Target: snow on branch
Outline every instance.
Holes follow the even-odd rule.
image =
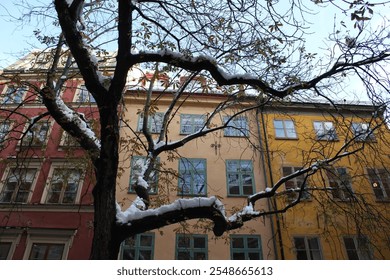
[[[78,141],[83,148],[87,150],[93,159],[97,159],[100,153],[100,142],[93,131],[88,125],[86,121],[82,115],[72,110],[64,103],[62,99],[56,96],[55,92],[48,87],[44,87],[40,92],[42,96],[44,103],[51,115],[63,129],[67,132]]]
[[[222,235],[227,230],[227,219],[225,215],[224,204],[214,196],[208,198],[200,197],[188,199],[179,199],[170,204],[154,209],[150,209],[143,211],[142,200],[137,198],[129,208],[122,212],[119,205],[117,203],[117,212],[116,216],[117,220],[117,225],[127,234],[134,234],[162,227],[173,223],[198,218],[207,218],[214,221],[214,233],[218,236]]]
[[[222,67],[218,65],[215,59],[211,57],[202,55],[197,57],[191,57],[180,53],[167,50],[156,52],[147,52],[145,51],[132,54],[129,61],[130,67],[138,63],[149,62],[162,62],[192,71],[200,71],[205,70],[209,72],[220,86],[225,85],[233,85],[244,84],[252,86],[262,91],[270,94],[274,96],[282,98],[289,95],[294,92],[310,89],[314,87],[320,82],[344,71],[351,68],[357,68],[379,62],[389,58],[390,54],[385,52],[351,63],[341,63],[308,81],[303,81],[278,89],[273,88],[265,81],[256,76],[248,74],[228,74]]]

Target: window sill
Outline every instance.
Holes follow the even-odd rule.
[[[276,137],[275,135],[275,140],[295,140],[295,141],[300,139],[297,137],[296,138],[290,137]]]

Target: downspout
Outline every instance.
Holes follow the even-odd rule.
[[[256,110],[256,120],[259,138],[259,146],[260,144],[262,166],[264,177],[266,184],[268,184],[268,181],[266,169],[268,169],[269,173],[270,182],[273,187],[274,183],[273,176],[272,174],[271,161],[269,153],[269,149],[268,145],[266,128],[265,125],[264,116],[263,112],[264,106],[262,106]],[[284,253],[283,242],[281,232],[280,220],[278,214],[274,214],[276,215],[276,230],[278,238],[278,241],[280,249],[280,255],[281,261],[285,259]],[[267,198],[267,204],[270,211],[277,210],[277,206],[276,202],[275,197]],[[277,240],[273,239],[273,243],[275,254],[275,258],[278,259],[278,253],[277,248],[276,241]],[[272,235],[275,236],[274,222],[271,215],[270,219]],[[265,150],[267,161],[267,167],[265,163],[264,152]],[[259,113],[261,117],[261,126],[260,128]],[[264,144],[263,139],[262,135],[264,135]],[[265,149],[262,147],[265,146]]]

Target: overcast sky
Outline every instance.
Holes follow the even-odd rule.
[[[17,6],[14,5],[12,0],[0,0],[0,27],[2,38],[2,42],[0,45],[0,69],[3,68],[12,63],[22,54],[30,51],[35,48],[41,48],[45,46],[40,45],[36,38],[33,37],[33,32],[35,28],[34,24],[25,25],[21,26],[12,21],[11,20],[10,15],[18,18],[21,14]],[[313,21],[317,26],[313,29],[313,36],[316,36],[317,40],[313,40],[308,47],[316,48],[323,43],[319,38],[324,37],[327,32],[331,31],[333,19],[334,19],[335,10],[327,8],[321,10],[321,14],[312,17]],[[30,4],[36,1],[41,2],[52,2],[49,0],[28,0]]]
[[[19,1],[7,0],[0,0],[0,27],[2,38],[0,46],[0,69],[1,69],[15,62],[18,58],[36,48],[44,48],[33,35],[33,31],[37,28],[34,22],[22,26],[17,24],[11,20],[10,15],[19,18],[21,13],[16,5],[11,3]],[[329,33],[333,32],[334,22],[339,26],[342,20],[348,25],[343,31],[349,30],[352,36],[358,31],[352,28],[353,23],[351,22],[349,13],[344,14],[332,7],[329,7],[318,9],[318,13],[306,17],[306,19],[312,23],[311,30],[312,34],[307,37],[307,44],[306,48],[308,52],[319,53],[321,49],[326,47],[326,39]],[[384,19],[378,16],[379,13],[386,14],[384,7],[376,7],[374,11],[376,16],[375,23],[378,23]],[[37,2],[41,3],[50,3],[52,0],[28,0],[27,2],[32,5]],[[307,2],[310,8],[317,8],[313,3]],[[47,28],[54,28],[51,24],[47,24]]]

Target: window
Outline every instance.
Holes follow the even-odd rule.
[[[3,146],[5,141],[6,141],[6,137],[10,130],[10,122],[8,121],[0,120],[0,146]]]
[[[224,118],[224,123],[228,125],[227,126],[224,130],[224,136],[235,137],[242,137],[249,136],[249,130],[247,118],[243,116],[237,117],[230,119],[231,118],[227,116],[225,117]]]
[[[354,136],[357,141],[371,141],[375,140],[375,137],[373,131],[369,128],[369,124],[367,123],[352,123],[352,129]]]
[[[24,203],[28,202],[29,197],[32,190],[33,183],[36,176],[37,170],[36,168],[10,168],[7,177],[4,181],[5,182],[3,186],[2,190],[0,194],[0,203]]]
[[[291,120],[274,120],[274,122],[275,134],[276,138],[281,138],[296,139],[297,137],[297,135],[295,129],[294,122]]]
[[[72,244],[75,231],[73,230],[35,229],[28,229],[26,242],[27,246],[24,255],[23,259],[40,260],[58,260],[67,259],[68,251]]]
[[[22,143],[23,146],[40,146],[45,145],[48,134],[50,124],[47,122],[37,122],[27,131],[23,138]]]
[[[390,198],[390,187],[389,174],[387,170],[383,169],[381,169],[367,168],[368,177],[374,192],[376,199],[381,200],[389,200]]]
[[[353,197],[353,193],[351,185],[351,180],[347,172],[346,168],[337,168],[330,170],[326,170],[327,175],[333,198],[345,201],[350,201]]]
[[[144,234],[139,234],[129,238],[122,242],[120,254],[120,259],[125,260],[153,260],[154,256],[154,233],[142,233]]]
[[[13,242],[0,242],[0,260],[4,260],[8,259],[10,254],[12,243]]]
[[[180,119],[181,117],[180,126],[180,133],[183,134],[191,134],[201,130],[204,126],[206,117],[202,115],[180,114]]]
[[[24,95],[27,90],[27,88],[25,87],[16,87],[12,85],[9,85],[3,97],[3,102],[2,102],[4,105],[9,104],[19,104],[22,102]]]
[[[33,243],[32,245],[31,252],[29,258],[31,260],[61,260],[64,250],[64,244],[46,243]]]
[[[262,254],[261,237],[256,235],[230,235],[230,242],[231,260],[262,260]]]
[[[286,190],[290,190],[290,192],[288,192],[288,199],[292,201],[297,199],[299,195],[300,190],[303,189],[302,194],[300,200],[305,200],[310,199],[310,194],[307,189],[307,185],[305,184],[304,183],[304,175],[299,175],[285,182],[285,186]],[[283,172],[283,177],[289,176],[290,175],[302,169],[300,168],[302,167],[284,167],[282,168]]]
[[[226,160],[227,179],[228,195],[237,196],[248,195],[253,194],[254,190],[254,185],[253,170],[252,161],[248,160]]]
[[[150,131],[150,133],[160,133],[160,132],[162,128],[164,114],[162,113],[157,113],[149,115],[148,119],[148,123],[147,126]],[[140,115],[138,122],[137,132],[138,131],[142,131],[143,123],[144,119],[142,115]]]
[[[191,235],[177,234],[176,239],[176,260],[207,260],[208,258],[207,239],[207,235]]]
[[[62,135],[61,141],[60,142],[60,146],[65,147],[80,147],[80,145],[78,141],[73,137],[65,131],[64,131]]]
[[[85,85],[80,85],[76,94],[76,97],[75,102],[86,103],[96,103],[96,102],[92,95],[87,89]]]
[[[16,246],[19,244],[21,236],[24,230],[24,229],[17,228],[19,229],[14,228],[10,228],[2,227],[0,230],[0,260],[8,260],[12,259]]]
[[[183,158],[179,160],[179,194],[184,195],[206,195],[206,159],[187,159]]]
[[[316,134],[317,140],[327,140],[331,141],[336,140],[338,139],[335,128],[334,127],[332,122],[324,121],[316,121],[312,124],[314,125],[314,129]]]
[[[369,241],[367,237],[363,236],[348,236],[343,238],[346,251],[349,260],[368,260],[372,259],[372,254],[369,245]]]
[[[76,200],[80,186],[82,172],[80,169],[68,168],[54,168],[48,189],[48,191],[45,202],[51,204],[75,204]]]
[[[129,192],[130,192],[134,193],[135,191],[133,185],[137,182],[138,178],[142,172],[143,167],[145,164],[147,158],[143,156],[133,156],[131,159],[131,170],[129,186]],[[152,194],[156,194],[157,192],[158,180],[158,160],[156,161],[154,170],[151,173],[149,177],[148,183],[149,187],[149,193]]]
[[[316,237],[294,237],[294,243],[296,255],[296,259],[299,260],[321,260],[322,258],[322,254],[321,252],[319,239]]]

